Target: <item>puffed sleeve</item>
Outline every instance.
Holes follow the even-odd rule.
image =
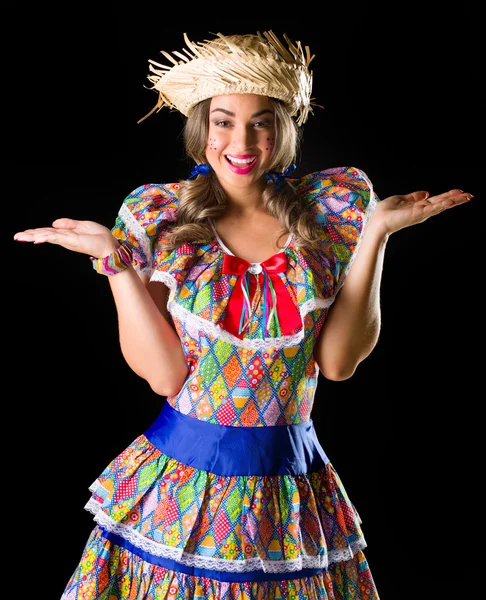
[[[121,206],[111,233],[121,242],[127,241],[133,248],[133,267],[146,276],[150,278],[154,269],[154,251],[156,243],[176,220],[178,200],[178,191],[181,185],[177,184],[146,184],[137,188],[126,197]]]
[[[352,167],[341,167],[312,173],[302,178],[299,186],[301,192],[307,197],[310,208],[319,225],[322,236],[322,245],[320,250],[322,262],[332,273],[332,285],[331,296],[335,297],[344,282],[359,248],[367,222],[373,213],[379,200],[368,177],[362,170]]]

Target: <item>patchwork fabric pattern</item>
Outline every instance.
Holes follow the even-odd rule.
[[[351,502],[338,475],[330,463],[317,472],[295,476],[242,476],[224,477],[189,467],[163,454],[144,437],[140,436],[107,468],[92,487],[93,495],[88,507],[108,530],[119,533],[134,543],[143,537],[145,549],[156,555],[170,557],[192,565],[194,556],[209,557],[198,565],[232,571],[245,570],[251,565],[272,568],[272,561],[285,561],[286,568],[321,567],[344,557],[351,558],[349,547],[359,548],[364,546],[359,516]]]
[[[276,600],[380,600],[363,550],[366,546],[359,516],[331,462],[297,475],[223,475],[197,468],[163,452],[143,434],[110,463],[90,488],[92,495],[85,508],[93,513],[96,525],[86,545],[83,555],[65,590],[63,600],[99,599],[108,600]],[[289,181],[305,199],[321,228],[322,244],[317,250],[297,246],[293,238],[284,250],[287,268],[278,274],[301,318],[300,326],[280,337],[273,324],[263,336],[264,306],[258,306],[248,330],[241,339],[221,327],[237,277],[223,273],[222,265],[226,251],[215,236],[185,244],[170,252],[160,247],[176,221],[181,184],[147,184],[136,189],[124,200],[112,231],[120,241],[128,240],[133,248],[133,266],[149,278],[170,287],[168,309],[182,345],[189,373],[181,392],[166,399],[176,412],[209,425],[235,428],[288,426],[292,428],[310,421],[319,371],[312,352],[331,305],[344,282],[358,250],[364,228],[378,200],[366,175],[357,168],[343,167],[309,174]]]
[[[254,335],[262,329],[263,303],[258,306],[249,333],[241,340],[220,327],[237,277],[222,273],[224,251],[214,237],[183,245],[170,252],[159,248],[176,220],[180,184],[154,185],[150,184],[139,187],[125,199],[112,232],[120,241],[129,240],[134,248],[133,267],[147,273],[153,281],[161,281],[172,289],[168,308],[182,343],[190,374],[184,386],[177,395],[168,398],[168,402],[180,412],[210,422],[234,426],[263,426],[305,422],[310,418],[318,375],[318,368],[313,357],[313,348],[328,311],[350,268],[366,221],[377,203],[370,181],[362,171],[348,167],[317,172],[291,181],[298,194],[304,195],[318,223],[322,224],[322,245],[318,250],[299,247],[292,241],[284,251],[287,257],[287,270],[281,278],[301,316],[301,327],[290,335],[276,337],[275,327],[270,327],[269,336],[264,339]]]
[[[358,550],[349,561],[333,563],[328,570],[310,577],[291,577],[277,581],[250,581],[236,582],[185,573],[145,561],[140,554],[106,539],[101,528],[95,527],[89,539],[80,564],[62,600],[98,599],[107,600],[118,599],[143,600],[369,600],[379,600],[368,563],[363,552]]]

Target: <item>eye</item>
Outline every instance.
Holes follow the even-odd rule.
[[[260,122],[255,122],[254,125],[255,126],[259,128],[267,128],[271,127],[271,123],[268,121],[258,121]]]
[[[220,120],[222,121],[216,121],[214,122],[215,126],[224,128],[229,126],[232,124],[228,121]]]

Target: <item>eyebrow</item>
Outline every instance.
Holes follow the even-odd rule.
[[[260,111],[251,115],[251,118],[256,118],[264,114],[268,113],[272,115],[273,115],[273,111],[269,109],[264,109]],[[211,115],[214,112],[219,111],[229,116],[233,117],[237,116],[232,112],[222,108],[216,108],[211,111]]]

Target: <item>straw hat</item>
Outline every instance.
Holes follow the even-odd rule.
[[[309,66],[313,58],[307,45],[304,52],[300,42],[294,43],[284,34],[288,49],[273,35],[273,31],[254,34],[224,36],[220,32],[215,39],[192,43],[184,32],[184,38],[187,48],[169,53],[161,51],[169,62],[169,67],[149,59],[149,81],[153,84],[151,88],[159,93],[158,103],[139,123],[163,107],[175,109],[187,116],[194,105],[203,100],[218,95],[242,93],[263,95],[278,99],[284,102],[291,116],[295,117],[299,126],[305,122],[314,105],[311,98],[312,76]]]

